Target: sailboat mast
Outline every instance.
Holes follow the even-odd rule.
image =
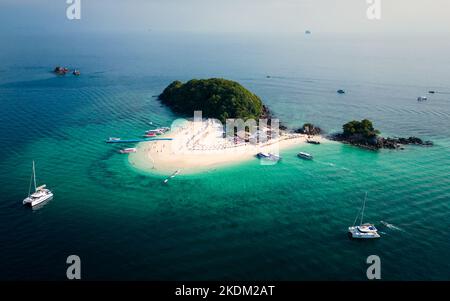
[[[363,223],[364,213],[366,200],[367,196],[367,192],[366,192],[363,203],[363,206],[361,216],[361,223],[360,225],[364,224]]]
[[[33,172],[34,186],[36,192],[36,183],[35,168],[35,163],[33,159]]]
[[[28,196],[32,195],[31,194],[31,187],[33,180],[33,170],[32,173],[30,177],[29,188],[29,192]]]

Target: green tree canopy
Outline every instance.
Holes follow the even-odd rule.
[[[228,118],[241,118],[245,120],[249,118],[258,119],[265,113],[263,104],[260,98],[236,82],[219,78],[213,78],[198,80],[194,79],[184,83],[177,81],[172,82],[163,92],[159,97],[162,102],[170,107],[175,112],[193,116],[194,111],[201,110],[204,117],[216,118],[224,122]]]
[[[363,119],[365,120],[358,121],[354,120],[347,123],[343,125],[343,134],[347,136],[349,136],[357,134],[361,135],[367,138],[371,138],[376,136],[380,133],[379,132],[378,130],[374,129],[373,125],[371,121],[367,119]]]

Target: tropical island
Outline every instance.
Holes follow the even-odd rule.
[[[331,135],[329,138],[333,140],[357,146],[363,148],[374,150],[385,148],[388,149],[403,149],[402,145],[410,145],[408,144],[416,145],[431,146],[434,144],[430,141],[423,141],[422,139],[415,137],[402,138],[398,137],[393,138],[389,137],[385,138],[380,136],[380,131],[374,128],[372,121],[366,119],[359,121],[353,120],[343,125],[343,132]]]
[[[270,120],[271,114],[260,98],[236,82],[224,79],[214,78],[198,80],[194,79],[184,83],[177,81],[172,82],[158,97],[161,102],[183,117],[189,117],[178,123],[173,123],[169,132],[164,134],[170,141],[139,142],[135,152],[130,154],[129,159],[130,163],[138,168],[162,174],[171,174],[176,172],[189,173],[213,169],[218,166],[231,164],[246,160],[256,159],[258,154],[278,154],[280,149],[301,144],[307,142],[309,136],[305,133],[294,133],[285,131],[281,125],[278,131],[273,130]],[[257,122],[261,119],[267,119],[267,124],[258,124],[254,127],[249,125],[244,129],[238,130],[231,136],[225,135],[224,126],[227,118],[244,120],[253,119]],[[202,119],[192,118],[194,111],[202,111]],[[322,141],[322,137],[318,136],[316,141]]]
[[[245,121],[253,118],[257,123],[260,119],[270,119],[272,115],[259,97],[236,82],[218,78],[196,80],[195,79],[185,82],[175,81],[168,85],[158,97],[160,101],[182,117],[187,117],[179,123],[172,123],[169,132],[163,134],[166,140],[139,143],[135,152],[131,153],[129,157],[130,163],[138,168],[162,174],[182,173],[189,173],[213,169],[219,166],[263,157],[261,154],[278,157],[279,151],[284,148],[309,143],[320,144],[327,140],[322,136],[323,130],[311,123],[305,123],[300,129],[288,131],[281,127],[275,132],[270,122],[245,126],[239,130],[236,124],[232,125],[233,131],[231,135],[225,133],[226,119],[241,119]],[[351,121],[343,125],[343,132],[329,136],[330,139],[368,149],[375,150],[383,148],[397,149],[407,144],[426,145],[433,144],[415,137],[403,138],[383,138],[370,120],[365,119],[360,121]],[[194,111],[202,111],[202,118],[192,118]],[[149,130],[150,134],[155,135],[155,130]],[[310,140],[310,136],[314,136],[314,140]]]

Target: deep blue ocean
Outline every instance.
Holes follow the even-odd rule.
[[[174,33],[33,35],[10,35],[6,32],[1,35],[0,69],[0,279],[66,279],[66,257],[74,253],[81,258],[83,280],[366,280],[366,257],[373,254],[381,257],[382,280],[450,280],[450,40],[448,36],[411,34],[406,36],[326,34],[252,35]],[[369,118],[384,136],[416,136],[436,143],[430,148],[409,146],[400,151],[384,150],[374,152],[336,143],[302,146],[282,151],[283,161],[275,166],[261,166],[256,160],[193,175],[179,175],[168,185],[161,184],[164,177],[142,172],[131,167],[126,157],[117,153],[117,147],[103,143],[108,136],[136,137],[149,128],[149,122],[167,126],[177,117],[154,98],[173,80],[220,77],[237,81],[259,96],[284,125],[294,128],[311,121],[329,133],[337,132],[346,121]],[[375,241],[352,241],[345,233],[358,212],[365,191],[368,195],[365,220],[376,224],[383,238]],[[38,183],[47,183],[55,194],[54,199],[38,210],[22,207],[22,200],[27,196],[32,160],[36,161]],[[56,65],[80,69],[81,76],[56,76],[51,72]],[[295,154],[301,150],[312,153],[316,160],[309,162],[298,159]],[[425,103],[416,101],[421,94],[429,97]],[[347,94],[337,95],[337,89],[345,89]]]

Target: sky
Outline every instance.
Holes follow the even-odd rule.
[[[359,33],[386,32],[413,33],[417,32],[434,33],[450,33],[450,0],[368,0],[381,2],[381,20],[369,20],[366,13],[369,5],[366,0],[125,0],[81,0],[81,20],[68,20],[66,16],[67,1],[77,0],[0,0],[0,33],[73,32],[129,32],[170,31],[244,33],[250,32],[261,33],[296,33],[305,31],[334,33],[339,32],[355,32]]]

